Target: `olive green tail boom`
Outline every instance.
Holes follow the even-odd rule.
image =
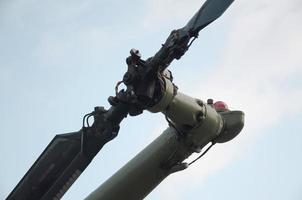
[[[104,183],[87,197],[85,200],[121,200],[128,199],[135,200],[142,199],[148,195],[157,185],[171,173],[172,173],[171,168],[165,165],[168,158],[172,156],[178,149],[181,144],[178,140],[174,128],[169,128],[148,146],[136,156]]]
[[[170,124],[172,126],[167,129],[156,139],[105,182],[85,199],[88,200],[125,200],[123,199],[139,200],[144,198],[158,185],[168,176],[172,173],[186,169],[190,164],[183,161],[190,156],[193,152],[198,152],[210,142],[215,143],[219,143],[226,142],[234,138],[242,130],[244,123],[244,113],[240,111],[231,111],[227,110],[223,112],[217,112],[211,105],[202,103],[202,101],[191,98],[183,94],[177,93],[169,107],[172,120]],[[201,110],[204,114],[201,122],[193,116]],[[191,123],[195,122],[195,126],[186,132],[187,125],[180,122]],[[169,115],[166,109],[165,111],[166,115]],[[176,125],[175,121],[180,121]],[[185,135],[180,135],[181,131]],[[177,117],[172,118],[173,115]]]

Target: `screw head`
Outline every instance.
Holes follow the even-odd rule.
[[[207,104],[211,105],[215,102],[214,101],[213,99],[207,99]]]
[[[196,101],[198,105],[203,106],[204,106],[204,102],[201,100],[197,99]]]
[[[201,122],[205,117],[203,113],[204,112],[199,112],[196,116],[196,120],[199,122]]]

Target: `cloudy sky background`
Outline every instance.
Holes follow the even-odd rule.
[[[255,199],[298,200],[302,199],[302,156],[301,115],[302,83],[302,23],[302,3],[297,0],[281,1],[258,0],[254,1],[236,0],[222,17],[201,32],[200,36],[182,59],[173,63],[170,68],[181,91],[192,96],[203,99],[212,98],[226,101],[231,108],[243,110],[246,115],[246,126],[238,137],[229,143],[216,145],[204,158],[186,170],[170,176],[145,199],[212,199]],[[55,134],[69,132],[80,129],[82,116],[91,111],[95,105],[109,106],[106,101],[107,97],[113,94],[115,83],[120,80],[126,69],[125,59],[130,49],[134,47],[140,50],[144,58],[152,56],[160,47],[172,29],[182,27],[198,9],[203,1],[194,0],[190,1],[173,0],[119,1],[74,0],[68,1],[5,0],[0,2],[0,123],[1,129],[0,156],[2,160],[0,169],[0,199],[4,199],[22,177],[51,140]],[[66,194],[63,199],[83,199],[98,186],[161,133],[167,125],[162,115],[145,112],[144,115],[124,120],[118,137],[103,148],[90,165]]]

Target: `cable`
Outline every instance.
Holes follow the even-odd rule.
[[[83,128],[87,126],[85,126],[85,121],[86,117],[91,113],[87,113],[89,114],[84,115],[82,122],[82,126]]]
[[[93,113],[89,115],[88,116],[86,119],[86,123],[88,127],[90,127],[89,120],[90,117],[94,116],[94,113]]]
[[[123,83],[123,81],[118,81],[115,87],[115,89],[116,97],[118,94],[118,88],[121,83]]]
[[[210,146],[199,156],[194,160],[188,164],[189,166],[195,162],[203,156],[210,150],[213,145],[214,147],[215,142],[212,142]]]
[[[189,48],[198,36],[195,36],[190,42],[187,47],[188,50]]]
[[[90,127],[89,120],[90,117],[93,116],[94,116],[95,112],[94,110],[93,112],[89,113],[85,115],[84,115],[82,123],[82,127],[85,128],[86,128],[85,124],[85,120],[86,122],[87,127]]]
[[[167,116],[165,113],[165,118],[169,125],[176,130],[178,136],[183,137],[184,137],[184,134],[175,127],[174,125]]]

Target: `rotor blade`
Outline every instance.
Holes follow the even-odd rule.
[[[19,199],[60,199],[67,190],[87,166],[91,161],[82,150],[82,131],[76,132],[66,134],[56,135],[50,143],[14,189],[7,198],[8,200]]]
[[[51,199],[56,200],[60,199],[90,163],[95,156],[105,144],[117,136],[120,122],[127,116],[128,110],[128,106],[121,103],[119,105],[111,107],[108,111],[104,110],[100,107],[95,107],[94,122],[91,127],[82,128],[81,131],[64,134],[56,135],[43,152],[24,176],[7,198],[7,200],[25,200],[29,199],[34,200],[47,200]]]
[[[199,10],[183,28],[177,30],[173,30],[161,48],[148,62],[151,69],[153,69],[149,71],[157,73],[157,71],[163,72],[170,64],[174,59],[180,59],[185,53],[187,51],[194,40],[198,36],[198,32],[223,14],[227,8],[231,5],[234,0],[207,0],[202,6]],[[192,36],[194,39],[191,40]]]
[[[184,28],[184,29],[188,31],[194,35],[198,34],[199,31],[218,18],[223,14],[228,7],[232,4],[234,0],[207,0],[199,10],[191,19]]]

